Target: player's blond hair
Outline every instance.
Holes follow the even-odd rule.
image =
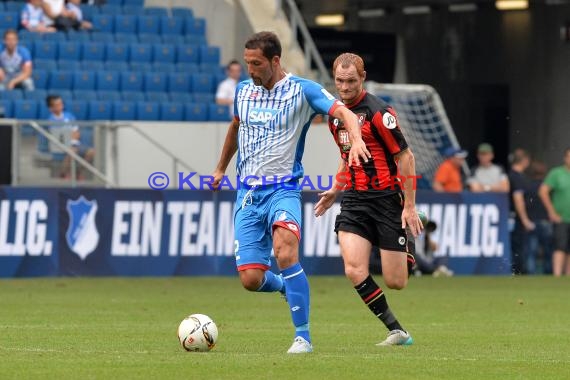
[[[354,65],[357,71],[358,75],[362,78],[364,77],[364,63],[362,58],[358,55],[351,53],[342,53],[334,60],[332,72],[334,77],[336,70],[339,65],[343,68],[348,68],[352,65]]]

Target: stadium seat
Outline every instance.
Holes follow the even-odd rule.
[[[171,10],[172,15],[176,17],[189,18],[195,17],[194,16],[192,9],[188,8],[180,7],[172,7]]]
[[[135,44],[139,42],[139,40],[136,34],[117,33],[116,35],[115,33],[115,42],[119,43],[128,44]]]
[[[169,92],[170,101],[173,102],[179,102],[184,104],[187,103],[192,103],[193,101],[193,94],[192,94],[185,92],[171,92],[170,94]]]
[[[136,72],[122,72],[120,76],[120,91],[142,91],[143,87],[143,77],[140,73]]]
[[[87,101],[85,102],[98,100],[97,93],[96,91],[92,90],[74,90],[73,93],[73,99],[76,100]]]
[[[229,111],[229,107],[226,105],[222,105],[214,103],[209,103],[208,116],[208,120],[211,121],[230,121],[231,117]]]
[[[129,65],[127,62],[123,62],[107,61],[104,65],[105,70],[110,71],[119,71],[117,72],[129,71]]]
[[[160,105],[161,120],[166,121],[184,121],[184,104],[177,102],[165,102]]]
[[[158,44],[162,43],[163,40],[160,35],[154,34],[143,33],[138,35],[139,42],[142,44]]]
[[[193,74],[191,82],[191,92],[196,93],[203,93],[214,92],[213,80],[213,76],[209,74]]]
[[[149,92],[163,92],[167,90],[167,76],[163,72],[146,72],[144,75],[144,91]]]
[[[58,58],[57,51],[57,46],[56,42],[50,41],[38,40],[34,42],[34,54],[33,59],[46,59],[55,60]]]
[[[73,76],[72,72],[68,71],[54,71],[50,73],[48,84],[48,88],[50,91],[55,90],[71,90],[73,85]]]
[[[57,63],[57,69],[65,71],[76,71],[81,70],[81,64],[79,61],[73,60],[59,60]]]
[[[50,90],[48,91],[48,95],[52,94],[60,96],[65,104],[70,103],[73,99],[73,94],[71,90],[61,89],[63,90],[56,90],[52,91]],[[45,104],[45,100],[44,102],[41,104]]]
[[[130,62],[152,62],[152,49],[151,45],[146,44],[142,44],[134,44],[130,46]]]
[[[180,72],[187,73],[194,73],[199,71],[199,67],[198,64],[194,63],[182,62],[180,62],[176,64],[176,70]]]
[[[201,73],[205,73],[215,75],[219,73],[223,73],[225,77],[225,68],[221,66],[209,63],[200,63],[198,71]]]
[[[121,101],[121,93],[118,91],[108,91],[102,90],[104,91],[98,91],[97,94],[97,100],[106,101]]]
[[[152,69],[152,64],[148,62],[130,62],[129,65],[131,71],[142,72],[150,72]]]
[[[6,12],[15,12],[20,13],[24,5],[21,1],[5,1],[5,8]]]
[[[130,101],[122,101],[118,102],[113,102],[113,120],[136,120],[136,107],[134,102]]]
[[[185,110],[185,121],[208,121],[208,105],[204,103],[189,103],[184,106]]]
[[[153,45],[153,61],[156,62],[175,63],[176,59],[176,53],[175,46],[171,44],[161,44],[159,45]]]
[[[193,101],[197,103],[214,103],[215,101],[215,94],[213,93],[193,93]]]
[[[77,120],[87,120],[88,110],[88,102],[84,100],[75,100],[74,98],[74,100],[67,104],[65,104],[65,109],[73,114]]]
[[[50,41],[60,43],[66,41],[67,41],[67,37],[65,33],[60,32],[57,32],[53,33],[45,33],[43,36],[43,40],[46,41]]]
[[[146,16],[137,16],[137,25],[138,31],[142,32],[145,34],[159,34],[160,30],[160,25],[156,17],[150,16],[144,15]]]
[[[26,41],[32,41],[40,39],[42,39],[42,33],[32,32],[25,29],[23,29],[18,31],[19,41],[20,44],[22,44]],[[3,37],[3,32],[2,35]]]
[[[191,63],[198,64],[199,60],[199,47],[196,45],[190,45],[184,44],[186,45],[177,45],[177,63]]]
[[[137,17],[130,15],[117,15],[115,18],[115,33],[133,34],[137,34]]]
[[[128,15],[136,16],[140,16],[144,15],[144,9],[142,6],[134,5],[124,5],[123,8],[123,14]]]
[[[123,0],[123,5],[126,6],[134,6],[142,8],[144,4],[144,0]]]
[[[164,92],[146,92],[145,95],[146,101],[151,102],[162,103],[169,102],[169,98],[168,93]]]
[[[188,44],[201,46],[199,45],[207,45],[207,41],[206,36],[193,34],[188,34],[186,35],[185,36],[185,43]]]
[[[81,132],[80,140],[82,144],[89,146],[94,146],[94,127],[90,126],[84,126],[80,127],[80,134]]]
[[[45,70],[49,71],[56,70],[57,68],[57,61],[49,59],[50,60],[42,59],[33,59],[33,69],[36,70]]]
[[[105,44],[98,42],[92,42],[90,43],[84,43],[82,51],[82,61],[103,61],[105,58]]]
[[[166,8],[160,7],[145,7],[144,10],[145,15],[147,15],[152,16],[157,18],[161,17],[168,16],[168,12]]]
[[[66,41],[68,42],[60,42],[58,45],[58,56],[60,60],[80,60],[81,54],[80,43],[74,42]]]
[[[49,71],[45,70],[38,69],[34,69],[32,72],[32,77],[34,81],[34,85],[36,89],[43,89],[47,88],[48,76]]]
[[[186,35],[194,35],[205,36],[205,19],[201,18],[188,18],[186,19],[185,20],[185,25],[184,29]]]
[[[103,32],[114,33],[114,16],[111,14],[95,14],[92,19],[93,27],[93,31]]]
[[[169,73],[168,76],[168,92],[189,92],[191,87],[191,75],[186,73]]]
[[[111,71],[101,71],[96,73],[96,90],[101,91],[119,91],[119,80],[120,76],[119,72]]]
[[[38,119],[38,103],[34,100],[13,100],[13,117],[17,119]]]
[[[122,5],[118,4],[115,4],[107,2],[107,3],[100,6],[100,14],[103,15],[112,15],[110,16],[116,15],[120,15],[124,12],[123,11]]]
[[[144,120],[153,121],[160,120],[160,109],[158,103],[148,102],[139,102],[136,104],[137,114],[137,120]]]
[[[108,4],[119,6],[122,6],[124,2],[122,1],[124,0],[106,0],[105,3]]]
[[[184,32],[184,23],[185,19],[177,17],[160,17],[160,33],[163,35],[182,35]]]
[[[152,69],[154,72],[163,73],[168,73],[175,72],[176,70],[176,64],[172,63],[158,62],[154,62],[152,65]]]
[[[93,32],[91,35],[91,41],[105,44],[114,43],[115,41],[115,36],[113,33],[109,32]]]
[[[75,71],[73,74],[73,90],[95,90],[95,73],[91,71]]]
[[[121,92],[121,98],[123,101],[132,102],[142,102],[146,100],[144,92],[132,91]]]
[[[88,103],[88,114],[87,116],[89,120],[112,120],[112,109],[110,101],[92,101]]]
[[[24,95],[22,91],[18,89],[12,89],[14,90],[6,91],[0,91],[0,99],[13,101],[16,100],[20,100],[24,99]]]
[[[82,4],[80,7],[82,12],[83,16],[84,19],[89,21],[93,20],[93,16],[100,13],[99,11],[99,7]]]
[[[98,71],[103,71],[105,66],[103,62],[99,61],[93,61],[87,60],[89,61],[85,61],[81,62],[81,67],[83,70]]]
[[[29,100],[35,100],[39,103],[40,102],[45,102],[47,95],[47,91],[42,89],[37,89],[33,91],[23,91],[23,93],[24,99]],[[8,93],[8,91],[3,91],[4,93]]]
[[[207,64],[216,66],[220,66],[220,48],[216,46],[200,46],[200,64]]]
[[[91,40],[91,34],[84,31],[77,31],[71,30],[67,32],[66,37],[67,37],[67,41],[71,42],[75,42],[81,44],[92,41]]]
[[[11,12],[7,11],[9,12],[1,12],[0,15],[0,24],[4,30],[11,29],[18,29],[19,19],[19,13],[17,12]],[[20,4],[20,9],[23,8],[23,4]]]
[[[0,109],[3,109],[3,114],[5,118],[12,118],[13,116],[13,101],[0,98]]]
[[[127,62],[129,59],[129,45],[125,44],[116,43],[106,44],[106,60],[109,61]]]

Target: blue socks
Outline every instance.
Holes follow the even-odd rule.
[[[306,275],[299,262],[290,267],[286,268],[281,271],[286,290],[286,296],[291,312],[292,320],[296,330],[295,337],[301,336],[310,343],[309,324],[309,307],[310,303],[309,284]]]
[[[264,279],[261,285],[257,290],[257,292],[274,292],[279,291],[284,293],[284,283],[282,277],[268,270],[265,272]]]

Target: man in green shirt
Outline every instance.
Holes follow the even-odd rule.
[[[550,219],[554,224],[554,242],[553,265],[553,274],[560,277],[563,273],[570,276],[570,148],[566,148],[564,158],[564,165],[559,166],[551,169],[544,181],[539,190],[539,195],[548,213]]]

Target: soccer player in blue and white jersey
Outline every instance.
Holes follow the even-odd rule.
[[[34,90],[34,83],[32,77],[32,66],[31,55],[28,49],[18,45],[18,35],[15,30],[9,29],[4,34],[4,49],[0,53],[0,90],[11,90],[15,88],[22,88],[25,90]]]
[[[298,257],[301,223],[300,191],[296,185],[303,175],[302,158],[306,134],[312,118],[317,114],[327,114],[342,119],[346,125],[352,144],[350,155],[351,162],[360,163],[360,159],[367,161],[370,156],[361,137],[357,117],[317,83],[285,73],[280,64],[281,45],[277,36],[270,32],[260,32],[250,37],[245,44],[244,59],[251,79],[238,84],[234,104],[234,119],[229,128],[218,165],[215,169],[213,187],[218,188],[230,161],[237,150],[237,173],[242,181],[237,197],[234,216],[236,264],[242,284],[247,290],[262,292],[283,292],[286,296],[295,329],[295,338],[287,353],[307,353],[313,351],[309,330],[309,284]],[[272,247],[281,275],[277,275],[270,271],[270,257]],[[267,182],[278,182],[268,186]]]

